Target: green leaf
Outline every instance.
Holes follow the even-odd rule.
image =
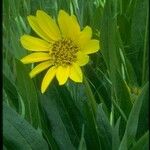
[[[97,125],[99,130],[99,134],[102,147],[102,149],[111,149],[112,147],[112,127],[111,127],[108,119],[102,108],[102,104],[101,103],[98,107],[97,114]]]
[[[53,86],[51,86],[49,90],[45,95],[41,95],[41,104],[43,108],[44,109],[47,116],[49,122],[47,123],[51,126],[48,128],[50,128],[52,135],[56,142],[59,148],[63,150],[69,149],[74,150],[75,148],[71,141],[69,134],[67,131],[66,127],[64,123],[66,117],[65,114],[63,119],[60,113],[62,113],[59,109],[60,104],[57,104],[58,99],[60,99],[60,98],[57,92],[55,87]],[[70,129],[72,128],[69,125]]]
[[[18,98],[18,94],[15,86],[5,74],[3,74],[3,76],[4,88],[6,93],[9,98],[10,105],[11,103],[13,107],[14,105],[16,110],[18,112],[20,112],[19,102]]]
[[[143,102],[141,107],[141,111],[140,111],[138,124],[137,135],[136,134],[137,139],[141,137],[149,128],[149,97],[148,99],[149,95],[150,94],[147,94],[147,98],[143,99]]]
[[[10,61],[7,61],[13,57],[11,55],[9,52],[7,52],[8,54],[7,54],[8,56],[7,56],[8,58],[5,58],[3,59],[3,73],[8,79],[14,83],[14,77],[10,67],[11,68],[10,65],[8,64]],[[13,61],[10,62],[13,63]],[[10,57],[10,58],[9,57]],[[8,59],[8,60],[7,60]]]
[[[4,143],[8,149],[15,150],[32,150],[42,150],[40,149],[48,150],[48,146],[46,142],[43,138],[31,125],[15,112],[12,108],[8,107],[4,102],[3,105],[3,129]]]
[[[102,72],[101,68],[98,65],[96,68],[92,68],[94,67],[92,66],[88,65],[90,66],[85,67],[86,78],[88,79],[90,86],[91,84],[91,89],[95,97],[96,102],[98,103],[102,102],[103,104],[103,108],[105,105],[105,110],[108,112],[110,112],[111,108],[111,103],[110,90],[110,86],[111,86],[108,80],[107,79],[106,75]]]
[[[16,78],[17,79],[16,82],[19,94],[21,95],[23,102],[25,106],[25,119],[27,119],[36,129],[39,125],[40,127],[40,120],[38,104],[38,99],[36,89],[34,85],[33,80],[29,77],[28,72],[25,65],[23,65],[20,61],[16,60]]]
[[[113,2],[111,1],[106,1],[104,8],[103,16],[102,18],[101,31],[101,35],[102,49],[101,51],[103,56],[108,69],[111,70],[118,66],[117,60],[116,49],[116,23],[115,10],[115,6]]]
[[[83,117],[83,124],[85,124],[85,138],[86,144],[89,149],[93,149],[98,150],[101,148],[100,141],[98,133],[98,129],[97,128],[95,114],[94,114],[90,98],[91,98],[90,94],[92,94],[93,93],[88,93],[89,89],[87,89],[86,84],[78,84],[73,82],[69,82],[68,87],[69,90],[74,101],[76,106],[77,106]]]
[[[135,143],[131,149],[132,150],[149,150],[149,131],[148,131]]]
[[[112,150],[118,150],[120,143],[119,131],[120,123],[121,118],[119,117],[116,124],[112,130]]]
[[[115,75],[113,83],[114,81],[114,92],[113,94],[114,98],[112,98],[113,105],[115,106],[114,113],[114,122],[118,120],[117,119],[121,116],[120,131],[120,133],[121,137],[122,137],[124,133],[127,120],[127,119],[129,116],[132,106],[129,90],[129,88],[125,81],[118,71],[114,72]]]
[[[126,58],[126,71],[125,69],[126,73],[126,80],[128,84],[129,82],[129,85],[136,86],[138,86],[137,77],[134,70],[133,66],[128,57],[126,56],[125,60]]]
[[[147,83],[143,88],[139,96],[135,102],[129,116],[129,118],[127,122],[125,133],[122,140],[120,145],[119,150],[127,150],[127,148],[129,148],[133,142],[134,142],[137,131],[138,124],[140,111],[141,109],[142,104],[144,100],[144,99],[148,99],[148,91],[149,83]]]
[[[109,0],[111,1],[106,1],[104,9],[101,27],[101,48],[102,48],[101,52],[104,58],[107,67],[111,82],[112,82],[112,86],[114,86],[115,78],[115,73],[117,70],[120,74],[122,71],[122,66],[124,65],[124,61],[121,57],[120,52],[120,50],[123,51],[123,46],[118,27],[117,22],[117,2],[119,1],[115,0]]]
[[[84,124],[82,127],[82,132],[80,141],[78,150],[87,150],[86,145],[86,143],[84,137]]]
[[[52,135],[51,129],[49,123],[48,118],[46,114],[41,105],[39,105],[40,112],[41,122],[41,127],[43,135],[43,136],[46,140],[51,150],[52,148],[52,150],[55,149],[53,150],[58,150],[59,149],[57,144],[55,140]]]
[[[127,118],[128,118],[130,111],[132,107],[132,105],[129,91],[129,87],[127,87],[127,85],[125,81],[119,73],[120,72],[116,72],[115,75],[115,84],[114,89],[115,87],[116,100],[115,100],[116,102],[124,112]]]
[[[129,55],[130,59],[132,63],[137,76],[138,81],[139,85],[144,85],[146,81],[146,76],[147,76],[146,72],[148,63],[148,21],[149,9],[148,0],[137,0],[135,4],[135,6],[133,10],[133,15],[131,25],[131,46],[129,50],[130,53],[134,53],[131,55]],[[140,36],[137,36],[138,35]]]
[[[58,95],[60,95],[61,98],[59,99],[57,99],[57,104],[59,107],[60,112],[61,110],[60,114],[63,115],[63,114],[67,116],[68,116],[66,122],[66,127],[70,126],[71,127],[72,127],[72,129],[70,128],[67,129],[69,132],[74,131],[70,134],[73,135],[73,134],[75,135],[71,137],[72,141],[74,141],[75,145],[78,145],[80,139],[79,139],[81,131],[81,129],[83,122],[83,117],[80,111],[77,106],[76,106],[74,101],[71,96],[71,94],[67,88],[66,86],[62,86],[56,85],[56,87]]]
[[[110,91],[111,99],[116,102],[118,102],[118,107],[119,105],[121,109],[119,110],[125,111],[126,116],[125,119],[128,116],[132,105],[131,104],[130,96],[124,81],[123,79],[124,76],[122,72],[122,65],[124,64],[124,60],[122,58],[121,60],[120,50],[123,46],[122,45],[121,39],[119,33],[120,35],[117,25],[117,1],[115,0],[107,0],[105,4],[102,21],[101,35],[102,49],[101,51],[105,61],[107,67],[109,78],[112,84]],[[118,110],[114,109],[112,124],[114,124],[120,115],[118,112]],[[121,123],[122,129],[121,127],[122,132],[124,129],[125,123]],[[127,104],[127,106],[125,105],[123,104]],[[119,75],[119,80],[118,78]]]
[[[124,44],[125,45],[129,44],[130,32],[130,25],[131,25],[127,17],[128,16],[123,15],[125,14],[120,14],[119,16],[118,14],[117,21],[119,28],[121,39],[123,40]],[[127,34],[124,34],[125,33]]]
[[[84,80],[85,89],[85,93],[88,98],[88,102],[91,107],[93,111],[94,117],[96,114],[97,108],[97,104],[93,93],[89,84],[85,76],[83,80]]]

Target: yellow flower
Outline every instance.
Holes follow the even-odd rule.
[[[28,50],[34,52],[21,59],[22,63],[26,64],[31,63],[39,63],[30,73],[30,77],[32,78],[47,68],[48,70],[43,79],[41,87],[41,92],[44,93],[48,87],[53,78],[56,76],[60,86],[61,85],[65,84],[68,78],[69,78],[76,82],[82,82],[83,78],[82,72],[80,67],[88,63],[89,59],[88,54],[94,53],[99,50],[99,40],[92,39],[92,32],[91,27],[87,26],[81,31],[79,24],[75,16],[71,14],[71,16],[64,11],[60,9],[58,16],[58,26],[54,19],[53,19],[42,10],[37,10],[36,16],[28,16],[28,21],[30,25],[40,38],[38,38],[28,35],[23,35],[20,40],[23,47]]]

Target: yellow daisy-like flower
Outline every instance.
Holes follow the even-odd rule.
[[[81,31],[79,24],[75,16],[73,15],[70,16],[69,14],[62,10],[60,10],[58,16],[57,25],[56,21],[42,10],[37,10],[36,16],[28,16],[28,21],[33,30],[36,32],[41,39],[39,38],[28,35],[23,35],[20,40],[23,47],[28,50],[34,52],[21,59],[22,63],[26,64],[31,63],[35,63],[40,62],[30,73],[30,77],[32,78],[47,68],[48,70],[43,79],[41,87],[41,92],[44,93],[48,87],[53,78],[56,76],[60,86],[61,85],[65,84],[68,78],[69,78],[76,82],[82,82],[83,78],[82,72],[80,67],[88,63],[89,59],[88,54],[94,53],[99,50],[99,40],[92,39],[92,32],[91,27],[87,26]]]

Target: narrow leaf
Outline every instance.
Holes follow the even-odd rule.
[[[4,142],[7,146],[7,148],[14,150],[20,150],[20,149],[24,150],[28,149],[31,150],[31,149],[36,150],[42,150],[40,149],[48,150],[48,146],[46,142],[40,134],[26,121],[20,116],[11,108],[6,105],[8,104],[3,103],[3,130]]]
[[[69,149],[74,150],[75,148],[70,139],[70,137],[68,133],[65,125],[63,121],[65,121],[61,117],[59,108],[57,104],[57,99],[59,99],[60,98],[55,88],[51,87],[49,92],[44,95],[41,95],[41,104],[47,116],[50,126],[51,131],[54,138],[59,148],[63,150]]]
[[[16,76],[17,81],[16,81],[17,83],[18,91],[21,96],[25,106],[25,119],[27,119],[36,129],[40,124],[39,116],[38,101],[36,89],[34,85],[33,80],[29,77],[28,72],[26,68],[20,61],[16,60],[16,64],[17,78]]]
[[[138,141],[134,144],[131,150],[148,150],[149,148],[149,131],[147,131]]]
[[[142,104],[144,99],[148,99],[148,91],[149,83],[147,83],[143,88],[141,93],[135,102],[132,109],[127,122],[125,133],[122,140],[120,145],[119,150],[127,150],[127,148],[129,148],[133,142],[134,142],[137,130],[139,117],[140,112]]]
[[[112,150],[117,150],[119,148],[120,142],[119,132],[120,122],[121,118],[119,116],[119,119],[118,119],[116,124],[112,131]]]
[[[84,137],[84,124],[82,127],[82,132],[80,141],[78,150],[87,150],[86,145],[86,143]]]
[[[102,149],[111,149],[112,145],[112,127],[111,127],[108,119],[102,108],[102,104],[101,103],[98,107],[97,116],[97,124],[99,131],[100,139],[102,147]]]

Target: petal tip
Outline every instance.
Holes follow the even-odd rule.
[[[67,13],[62,9],[61,10],[60,8],[59,13]]]
[[[31,24],[32,24],[33,20],[34,22],[36,18],[37,17],[30,15],[28,16],[27,17],[28,23]]]
[[[36,12],[36,16],[38,16],[40,14],[46,13],[45,12],[41,10],[37,10]]]
[[[41,93],[44,94],[46,90],[45,88],[41,87]]]
[[[23,41],[26,36],[26,34],[25,34],[21,36],[19,40],[22,42],[23,42]]]
[[[45,91],[42,91],[41,89],[41,93],[44,94]]]
[[[25,61],[23,57],[20,61],[24,64],[25,64]]]
[[[65,16],[63,15],[67,16],[65,15],[69,16],[69,15],[65,10],[61,9],[60,11],[59,9],[59,15],[62,15]]]
[[[28,16],[27,17],[28,22],[29,21],[35,16],[30,15]]]
[[[61,86],[65,84],[65,82],[59,82],[60,87]]]
[[[32,79],[35,75],[34,75],[31,73],[29,73],[29,77]]]

